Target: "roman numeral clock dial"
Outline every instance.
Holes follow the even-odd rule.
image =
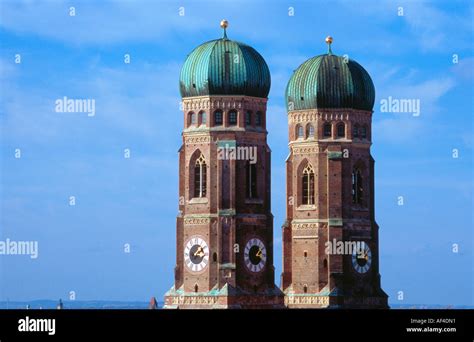
[[[352,256],[352,264],[355,271],[361,274],[363,274],[367,272],[370,268],[372,261],[372,254],[370,248],[367,243],[363,242],[362,242],[360,246],[360,248],[357,248],[353,251]]]
[[[246,243],[244,254],[244,260],[247,267],[250,271],[255,273],[261,271],[264,267],[266,262],[267,254],[266,248],[264,244],[261,240],[257,238],[253,238]]]
[[[199,272],[205,269],[209,261],[209,248],[206,242],[202,238],[198,237],[193,237],[187,241],[184,251],[184,260],[187,267],[190,271],[195,272]]]

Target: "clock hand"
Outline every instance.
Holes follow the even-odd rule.
[[[261,259],[262,254],[262,250],[260,248],[256,254],[257,257]]]
[[[198,256],[200,257],[204,256],[203,249],[200,245],[199,248],[197,250],[194,254],[194,256]]]

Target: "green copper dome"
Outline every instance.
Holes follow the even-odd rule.
[[[366,70],[359,64],[352,60],[346,60],[344,57],[333,55],[329,46],[328,54],[321,55],[311,58],[298,67],[291,77],[286,90],[286,102],[288,110],[297,110],[327,108],[349,108],[372,111],[375,98],[375,89],[370,76]]]
[[[263,57],[253,48],[245,44],[227,39],[227,37],[224,30],[224,38],[210,41],[203,44],[194,49],[188,56],[182,68],[180,76],[180,90],[182,98],[187,97],[213,95],[242,95],[265,98],[268,96],[271,82],[269,69]]]

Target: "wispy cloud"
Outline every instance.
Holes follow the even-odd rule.
[[[432,3],[420,1],[405,1],[400,4],[406,9],[404,17],[414,35],[418,38],[416,42],[423,50],[434,50],[445,51],[447,46],[455,46],[452,42],[459,42],[461,47],[465,44],[460,42],[460,39],[466,38],[466,34],[472,29],[472,15],[456,13],[447,13],[439,9]],[[472,5],[470,8],[472,13]]]
[[[439,8],[440,3],[420,0],[407,0],[395,1],[388,0],[379,2],[365,1],[354,2],[346,1],[340,2],[346,7],[358,13],[358,20],[370,20],[376,22],[379,30],[371,33],[369,41],[373,49],[382,52],[393,54],[410,51],[437,52],[445,53],[447,48],[454,50],[463,50],[470,49],[472,38],[472,20],[474,9],[472,3],[458,1],[456,5],[460,10],[456,11]],[[394,25],[400,26],[398,32],[394,34],[393,29]]]
[[[392,84],[387,84],[379,91],[381,99],[390,96],[395,98],[414,99],[420,99],[422,110],[421,116],[422,115],[438,112],[440,109],[440,100],[445,94],[455,86],[455,83],[453,79],[449,77],[440,77],[442,78],[430,79],[414,83],[401,83],[397,82]]]
[[[179,106],[179,98],[176,76],[179,72],[179,65],[172,63],[163,65],[150,65],[144,64],[126,67],[97,67],[75,75],[67,80],[61,80],[45,89],[39,89],[33,85],[18,85],[15,76],[8,79],[9,87],[4,89],[4,100],[1,107],[4,114],[3,128],[6,136],[19,139],[23,142],[32,141],[50,143],[58,139],[64,139],[66,131],[69,135],[80,137],[89,142],[95,142],[115,136],[121,138],[133,136],[159,143],[162,147],[169,146],[169,141],[175,141],[167,127],[173,127],[178,130],[181,126],[182,116]],[[96,116],[89,118],[79,113],[58,113],[54,111],[56,99],[66,96],[73,99],[78,94],[84,95],[96,101]]]
[[[179,16],[179,5],[171,2],[157,2],[147,1],[138,6],[134,1],[108,1],[101,3],[91,3],[83,2],[71,3],[51,1],[43,2],[41,1],[23,1],[2,3],[2,17],[1,26],[5,29],[23,34],[31,34],[63,42],[70,45],[91,44],[111,44],[119,42],[140,42],[156,40],[175,30],[183,32],[192,32],[197,25],[201,26],[204,22],[203,18],[195,15]],[[70,7],[75,7],[75,15],[71,16]]]
[[[410,69],[406,70],[398,66],[386,65],[378,64],[374,73],[376,76],[375,80],[377,92],[377,97],[374,106],[374,117],[373,130],[376,141],[384,141],[392,143],[396,143],[405,142],[416,137],[423,127],[425,134],[430,131],[430,123],[434,115],[444,110],[444,106],[442,100],[444,96],[456,86],[456,82],[453,77],[442,74],[435,78],[426,78],[416,69]],[[397,100],[402,99],[419,100],[420,106],[420,115],[415,117],[410,113],[403,113],[381,112],[381,100],[385,101],[390,97]]]

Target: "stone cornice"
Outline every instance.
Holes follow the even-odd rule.
[[[193,144],[210,143],[211,141],[211,136],[209,135],[203,135],[199,134],[201,135],[196,135],[184,136],[184,140],[186,144]]]
[[[183,131],[183,137],[185,144],[202,144],[214,142],[215,144],[219,140],[217,135],[211,133],[215,131],[204,131]],[[263,146],[268,148],[267,144],[266,139],[262,138],[262,133],[267,133],[263,131],[259,132],[251,131],[253,132],[247,132],[239,138],[238,137],[237,146]]]
[[[338,108],[338,109],[310,110],[302,110],[292,111],[288,112],[288,123],[314,122],[319,120],[330,121],[336,121],[340,120],[344,121],[355,120],[359,122],[363,122],[370,123],[372,115],[372,112],[358,110]]]
[[[196,218],[184,218],[184,224],[187,225],[196,225],[209,224],[211,219],[209,217],[207,218],[200,218],[194,217]]]
[[[183,98],[182,103],[184,112],[193,110],[197,111],[204,110],[220,109],[224,110],[229,109],[237,109],[235,110],[244,109],[259,110],[265,112],[266,110],[267,98],[262,98],[246,96],[240,96],[236,95],[234,96],[206,96]]]
[[[312,140],[295,140],[288,143],[289,147],[292,149],[294,154],[300,154],[320,152],[324,152],[324,150],[328,144],[336,144],[334,143],[343,144],[351,144],[352,147],[369,147],[373,144],[369,141],[362,141],[346,139],[314,139]]]

